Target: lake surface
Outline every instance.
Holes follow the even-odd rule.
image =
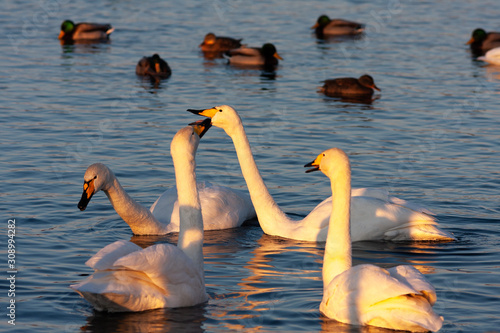
[[[408,263],[420,269],[436,288],[438,299],[434,309],[446,319],[441,332],[475,332],[498,331],[500,326],[500,131],[500,68],[474,60],[465,44],[474,28],[499,31],[499,9],[497,1],[338,1],[329,5],[321,1],[279,1],[253,2],[217,0],[204,2],[176,1],[146,4],[140,1],[75,2],[48,0],[37,2],[6,0],[0,17],[1,44],[0,107],[1,186],[0,201],[2,241],[1,332],[14,329],[8,322],[7,247],[9,220],[16,220],[16,330],[26,332],[226,332],[230,331],[261,332],[384,332],[379,329],[354,327],[323,318],[318,311],[322,296],[321,268],[324,245],[282,239],[265,235],[256,222],[238,229],[206,233],[204,250],[208,303],[196,307],[127,314],[100,314],[68,287],[93,272],[83,263],[105,245],[124,238],[143,246],[176,240],[176,236],[135,237],[113,209],[103,192],[96,194],[84,213],[77,210],[86,166],[99,161],[109,166],[132,197],[149,207],[161,193],[176,183],[168,146],[176,131],[198,117],[184,111],[189,108],[206,108],[225,103],[239,110],[262,175],[273,197],[287,213],[302,217],[331,193],[328,179],[320,173],[305,174],[303,166],[327,148],[340,147],[351,157],[353,187],[386,187],[395,196],[419,203],[436,213],[443,228],[457,236],[457,241],[443,244],[423,243],[360,242],[353,245],[354,264],[369,263],[385,267]],[[205,60],[197,47],[208,32],[242,38],[251,47],[273,42],[284,59],[274,75],[229,67],[224,59]],[[197,179],[246,190],[231,140],[220,128],[212,128],[201,141],[197,156]],[[382,91],[372,103],[365,104],[325,97],[315,91],[323,79],[371,74]],[[62,20],[109,22],[116,28],[108,44],[61,46],[57,38]],[[362,39],[318,41],[309,29],[320,14],[366,22],[368,28]],[[135,65],[142,56],[158,53],[167,60],[174,74],[156,87],[135,76]]]

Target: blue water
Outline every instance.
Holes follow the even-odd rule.
[[[434,309],[446,319],[441,332],[482,332],[498,330],[500,323],[500,172],[500,103],[500,69],[474,60],[465,44],[476,27],[499,31],[498,17],[500,12],[497,2],[346,1],[327,4],[321,1],[280,1],[254,2],[215,0],[201,3],[189,0],[146,4],[140,1],[75,2],[48,0],[37,2],[6,0],[0,14],[1,49],[0,158],[2,255],[1,313],[0,330],[9,331],[15,328],[7,323],[7,220],[16,220],[16,330],[28,332],[175,332],[272,331],[379,332],[383,331],[340,324],[319,315],[322,292],[321,270],[324,245],[287,240],[264,235],[258,224],[205,234],[205,272],[209,303],[191,308],[152,311],[130,314],[101,314],[68,287],[93,272],[83,263],[105,245],[120,239],[131,240],[142,246],[176,241],[176,235],[136,238],[114,211],[103,193],[96,194],[84,213],[77,209],[86,167],[98,161],[109,165],[131,196],[148,207],[175,182],[168,145],[176,131],[197,118],[184,110],[230,103],[240,112],[260,171],[274,198],[287,213],[303,216],[331,193],[328,179],[319,173],[305,175],[303,166],[321,151],[334,146],[344,149],[351,158],[354,187],[379,187],[389,189],[393,195],[419,203],[436,213],[443,228],[455,234],[458,241],[444,244],[363,242],[353,244],[354,264],[370,263],[386,267],[407,263],[416,266],[435,286],[438,298]],[[257,71],[229,68],[223,59],[205,60],[197,47],[208,31],[243,39],[250,47],[273,41],[284,60],[273,77]],[[212,128],[202,140],[197,157],[198,179],[246,190],[232,143],[221,129]],[[315,92],[323,79],[371,74],[382,91],[370,105],[329,98]],[[109,44],[61,46],[57,39],[60,23],[65,19],[111,23],[116,29]],[[309,28],[322,13],[367,23],[367,32],[362,39],[322,42],[315,39]],[[174,74],[156,87],[137,78],[133,69],[140,57],[157,52],[167,60]]]

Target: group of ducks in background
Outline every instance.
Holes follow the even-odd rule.
[[[85,280],[71,287],[101,311],[141,311],[159,308],[192,306],[208,301],[204,280],[203,257],[203,230],[218,230],[239,227],[246,221],[256,217],[265,234],[292,239],[326,243],[323,265],[323,299],[320,305],[321,314],[341,322],[356,325],[369,325],[408,331],[439,331],[444,320],[431,309],[437,298],[434,288],[420,272],[412,266],[404,265],[386,269],[371,265],[352,266],[351,242],[366,240],[397,240],[452,241],[454,236],[439,228],[436,220],[428,210],[398,198],[392,197],[385,190],[364,188],[351,189],[351,175],[349,159],[342,150],[335,148],[324,151],[304,167],[312,167],[308,172],[320,170],[331,180],[332,196],[324,200],[303,219],[298,221],[290,219],[278,206],[267,189],[255,162],[240,116],[231,106],[223,105],[208,109],[188,111],[208,118],[183,128],[172,139],[170,152],[174,163],[176,186],[162,194],[148,210],[128,195],[111,170],[102,163],[91,164],[85,172],[82,196],[77,208],[84,210],[95,193],[101,191],[105,193],[116,211],[136,235],[156,235],[180,232],[177,246],[169,244],[157,244],[144,249],[128,241],[118,241],[103,248],[85,263],[96,271]],[[207,183],[195,181],[195,155],[201,138],[212,125],[223,129],[232,140],[249,193]],[[240,40],[208,33],[200,47],[203,52],[229,56],[230,63],[265,67],[269,65],[275,68],[280,58],[273,44],[265,44],[260,48],[250,48],[242,45]],[[69,43],[81,40],[106,40],[113,29],[110,25],[64,21],[58,38]],[[329,35],[355,35],[363,32],[363,25],[339,19],[332,20],[323,14],[313,28],[319,38]],[[360,89],[364,91],[378,89],[370,75],[364,75],[358,79],[344,78],[324,81],[323,93],[332,95]],[[171,68],[156,54],[141,59],[137,66],[137,74],[160,78],[171,76]],[[500,46],[500,33],[484,33],[476,29],[470,41],[471,49],[486,53],[492,48]]]

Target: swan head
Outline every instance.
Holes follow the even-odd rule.
[[[231,106],[225,105],[220,105],[212,108],[199,110],[193,109],[188,109],[189,112],[199,115],[207,117],[211,119],[211,125],[224,129],[226,133],[230,136],[233,130],[241,126],[241,119],[237,112]]]
[[[206,133],[211,126],[211,119],[207,119],[195,122],[179,130],[174,137],[171,142],[171,146],[170,150],[172,157],[179,154],[184,155],[189,154],[193,158],[196,153],[201,137]]]
[[[78,207],[81,211],[85,210],[93,195],[99,191],[107,189],[108,184],[110,184],[115,177],[112,171],[105,165],[101,163],[96,163],[89,166],[86,171],[84,175],[83,193],[81,198],[78,204]]]
[[[313,167],[312,169],[306,170],[306,173],[317,171],[322,171],[326,175],[330,177],[334,175],[334,174],[343,173],[347,171],[350,172],[350,168],[349,159],[345,152],[341,149],[337,148],[333,148],[326,150],[317,156],[315,160],[303,166],[306,167]]]

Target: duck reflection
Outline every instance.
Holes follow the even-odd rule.
[[[206,319],[206,305],[193,306],[193,307],[169,309],[159,309],[141,312],[123,313],[111,313],[94,311],[93,315],[87,319],[87,324],[79,330],[85,332],[105,333],[112,332],[128,332],[132,333],[143,332],[147,333],[164,332],[204,332],[202,326]]]

